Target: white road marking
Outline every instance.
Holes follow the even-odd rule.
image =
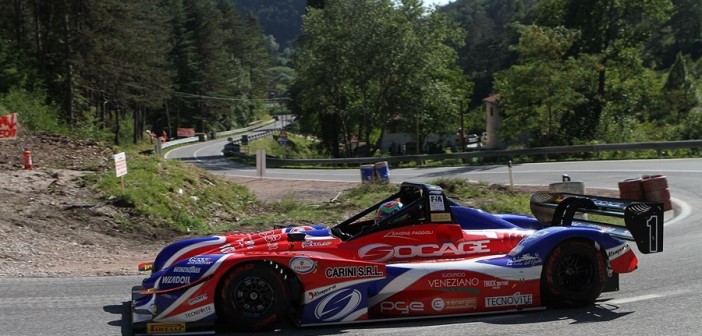
[[[660,297],[662,296],[660,295],[653,294],[649,295],[644,295],[635,297],[618,299],[612,300],[605,302],[607,304],[614,305],[633,302],[646,300],[653,299]]]
[[[647,300],[665,297],[687,294],[686,293],[690,292],[687,290],[679,290],[675,291],[671,291],[662,293],[654,294],[650,294],[638,296],[627,298],[616,299],[607,301],[602,303],[603,304],[617,305],[618,304],[628,303]]]

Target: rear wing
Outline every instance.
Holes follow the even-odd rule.
[[[560,193],[539,192],[532,195],[530,205],[533,214],[542,223],[554,226],[585,226],[599,228],[616,237],[626,240],[635,241],[638,248],[644,254],[663,252],[663,204],[659,202],[643,202],[587,195]],[[623,219],[624,223],[611,223],[606,217]],[[583,215],[576,219],[576,214],[592,214],[593,216]]]

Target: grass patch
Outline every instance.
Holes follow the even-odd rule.
[[[463,205],[476,208],[493,213],[504,213],[527,214],[531,213],[529,205],[531,193],[514,191],[515,190],[503,185],[480,183],[458,178],[440,178],[429,182],[443,188],[445,194]]]
[[[182,232],[207,233],[215,232],[247,215],[251,204],[255,202],[255,197],[245,187],[230,183],[203,170],[177,161],[163,159],[158,156],[147,156],[127,151],[128,174],[124,176],[124,190],[120,179],[111,172],[93,177],[96,185],[105,195],[106,201],[121,207],[133,208],[155,226],[164,225]],[[133,225],[126,218],[122,225],[127,226]]]

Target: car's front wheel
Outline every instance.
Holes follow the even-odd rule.
[[[290,305],[290,295],[280,269],[264,264],[251,263],[237,266],[224,277],[219,287],[216,304],[219,322],[228,329],[246,331],[258,331],[271,329],[279,322],[285,319],[287,310]]]
[[[601,293],[605,285],[607,276],[605,259],[603,253],[596,248],[592,242],[581,240],[570,240],[560,243],[549,255],[543,269],[541,285],[542,299],[545,305],[555,307],[580,307],[592,304]]]

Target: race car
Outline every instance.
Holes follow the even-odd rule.
[[[602,292],[619,290],[619,275],[637,269],[637,256],[625,240],[635,241],[639,251],[644,254],[663,252],[663,204],[592,196],[542,192],[532,195],[531,204],[533,215],[492,214],[462,205],[448,197],[439,186],[421,183],[403,182],[396,193],[332,227],[314,226],[282,227],[259,233],[229,233],[174,242],[163,249],[152,262],[139,264],[140,270],[152,272],[132,292],[132,327],[135,334],[200,332],[220,328],[245,331],[267,330],[288,322],[303,326],[520,311],[542,309],[546,307],[579,307],[593,304]]]

